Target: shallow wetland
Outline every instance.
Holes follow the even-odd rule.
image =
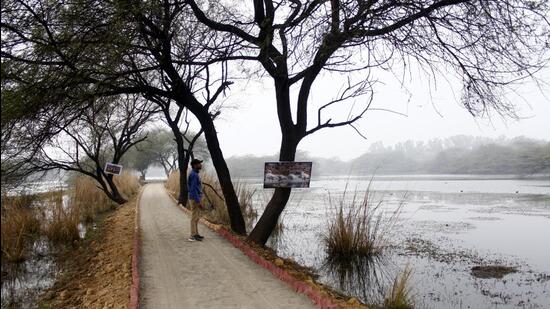
[[[435,176],[380,176],[375,179],[371,189],[375,200],[382,200],[389,214],[404,201],[405,202],[391,236],[391,247],[379,256],[345,261],[330,258],[323,247],[322,238],[327,229],[328,218],[335,215],[328,197],[334,198],[350,190],[364,191],[369,185],[370,177],[321,177],[313,180],[309,189],[295,189],[281,220],[284,230],[270,240],[270,245],[280,255],[317,270],[320,281],[371,304],[380,304],[396,276],[408,266],[413,270],[411,282],[416,308],[550,308],[550,251],[544,243],[546,235],[550,235],[550,177],[518,179],[508,177],[439,175]],[[258,188],[256,205],[262,205],[271,192],[261,189],[258,180],[248,179],[249,183]]]

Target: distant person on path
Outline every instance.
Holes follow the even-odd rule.
[[[188,177],[188,186],[190,207],[192,212],[191,225],[191,236],[187,239],[190,241],[201,241],[204,237],[198,234],[198,223],[200,216],[201,209],[203,208],[202,203],[202,186],[200,178],[199,173],[202,168],[202,160],[194,159],[191,162],[192,169]]]

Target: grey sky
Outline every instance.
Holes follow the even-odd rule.
[[[410,139],[417,140],[426,140],[438,137],[446,137],[460,134],[480,136],[497,137],[503,135],[507,137],[526,136],[534,138],[550,140],[550,86],[546,84],[541,91],[534,82],[529,81],[520,86],[515,86],[506,97],[518,106],[518,114],[523,118],[519,121],[504,119],[498,115],[482,118],[473,118],[459,102],[461,84],[457,81],[439,76],[436,83],[427,79],[423,73],[408,75],[405,81],[406,89],[400,86],[396,79],[388,73],[377,72],[380,83],[374,86],[374,100],[371,107],[389,109],[407,116],[403,116],[389,112],[374,110],[367,113],[365,117],[358,122],[358,126],[368,139],[363,139],[348,127],[320,130],[301,142],[299,149],[308,151],[317,156],[347,159],[354,158],[365,152],[373,142],[383,141],[386,146]],[[260,155],[278,153],[280,136],[273,91],[270,80],[263,82],[251,83],[245,86],[233,86],[225,104],[239,108],[223,110],[223,118],[216,122],[222,148],[227,157],[235,155],[252,154]],[[311,106],[319,106],[334,96],[340,87],[337,77],[327,76],[315,83],[316,87],[312,91]],[[349,104],[343,108],[334,109],[327,114],[326,119],[334,117],[334,121],[345,119],[349,111]],[[538,74],[541,80],[550,82],[550,68]],[[317,109],[310,108],[310,128],[317,116]]]

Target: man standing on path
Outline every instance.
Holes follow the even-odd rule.
[[[188,186],[190,207],[192,212],[191,227],[191,236],[187,239],[190,241],[201,241],[204,237],[198,234],[198,222],[200,217],[200,213],[202,208],[202,186],[200,178],[199,173],[202,168],[202,160],[194,159],[191,162],[192,169],[188,177]]]

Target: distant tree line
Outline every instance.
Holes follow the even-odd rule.
[[[501,138],[495,139],[460,135],[442,139],[433,139],[427,142],[409,140],[392,146],[384,146],[382,142],[373,143],[368,152],[352,160],[346,162],[338,158],[324,158],[303,152],[298,153],[296,160],[313,161],[313,177],[325,175],[360,175],[385,174],[506,174],[519,175],[546,174],[550,173],[550,142],[519,137],[512,139]],[[276,156],[254,156],[248,155],[228,158],[228,164],[233,174],[237,177],[262,177],[264,162],[276,160]]]

